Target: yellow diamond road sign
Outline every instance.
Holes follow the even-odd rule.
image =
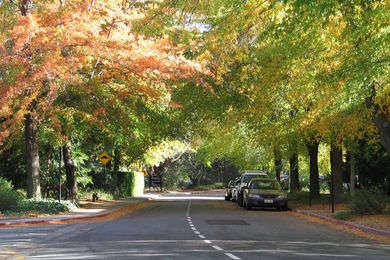
[[[98,158],[103,165],[105,165],[109,163],[112,158],[108,153],[104,151],[104,152],[101,153]]]

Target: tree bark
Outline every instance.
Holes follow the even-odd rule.
[[[292,152],[289,159],[290,169],[290,190],[292,191],[296,191],[300,190],[299,175],[299,168],[298,153],[298,149],[296,145],[294,144],[292,148]]]
[[[275,175],[277,180],[280,181],[280,177],[283,172],[282,173],[283,169],[282,158],[281,153],[278,147],[275,147],[274,150],[274,157],[275,171]]]
[[[350,161],[350,187],[349,185],[350,191],[351,196],[354,193],[355,189],[355,183],[356,165],[356,156],[354,152],[351,152]]]
[[[68,192],[68,199],[75,201],[77,200],[77,181],[75,173],[76,171],[77,166],[71,155],[71,149],[68,145],[64,145],[62,149],[63,149],[63,157],[66,175],[66,185]]]
[[[331,163],[331,173],[333,176],[333,183],[331,183],[331,184],[333,188],[334,199],[336,203],[340,203],[343,192],[343,170],[342,165],[343,167],[342,156],[342,149],[334,144],[333,142],[331,145],[330,159]]]
[[[33,1],[31,0],[21,0],[19,6],[20,11],[22,16],[26,16],[27,15],[31,12]]]
[[[30,114],[26,114],[25,117],[25,142],[27,165],[27,194],[28,198],[41,198],[40,175],[39,155],[38,146],[39,148],[38,141],[38,132],[36,118]]]
[[[371,83],[371,92],[369,96],[366,101],[367,105],[368,108],[372,108],[372,120],[374,124],[377,128],[379,132],[381,143],[386,150],[388,155],[390,155],[390,125],[389,112],[386,107],[382,107],[382,106],[374,102],[374,99],[376,95],[375,83]]]
[[[319,188],[319,181],[318,160],[318,153],[319,141],[315,140],[313,140],[307,144],[309,154],[310,166],[310,195],[312,199],[315,199],[320,197]]]

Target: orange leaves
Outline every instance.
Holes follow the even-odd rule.
[[[143,11],[134,7],[130,10],[123,8],[122,1],[107,0],[93,2],[81,0],[67,0],[61,5],[57,1],[50,3],[46,1],[35,1],[36,6],[30,15],[18,18],[16,23],[8,35],[4,34],[4,40],[0,49],[0,68],[5,68],[9,73],[0,82],[0,114],[8,123],[0,129],[0,142],[9,135],[5,132],[13,125],[23,121],[23,115],[30,110],[30,103],[35,99],[41,116],[48,112],[59,94],[70,85],[77,86],[80,92],[91,93],[98,84],[113,87],[112,83],[119,82],[124,87],[118,90],[114,89],[118,100],[130,95],[139,96],[156,101],[170,91],[167,83],[173,80],[190,79],[194,81],[206,71],[201,65],[195,62],[187,60],[182,56],[182,46],[174,46],[164,37],[158,39],[148,38],[132,32],[132,23],[138,19],[143,18]],[[94,112],[94,116],[106,116],[108,110],[102,108]]]

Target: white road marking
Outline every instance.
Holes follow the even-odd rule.
[[[225,255],[230,257],[232,259],[239,260],[240,258],[230,253],[225,253]]]
[[[188,203],[186,215],[187,216],[187,220],[191,228],[194,232],[196,234],[207,244],[211,244],[211,245],[215,250],[219,251],[223,251],[223,249],[221,247],[214,245],[213,246],[211,241],[206,239],[206,237],[199,232],[196,228],[192,222],[190,215],[191,200]],[[238,257],[230,253],[226,253],[224,254],[228,256],[231,258],[236,260],[239,259]]]
[[[186,214],[188,219],[192,219],[190,217],[190,209],[191,201],[188,202],[187,213]]]
[[[219,251],[223,251],[224,250],[220,247],[215,245],[212,245],[213,248]]]

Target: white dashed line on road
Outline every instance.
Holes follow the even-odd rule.
[[[230,257],[232,259],[239,260],[240,258],[230,253],[225,253],[225,255]]]
[[[215,245],[212,245],[213,248],[219,251],[223,251],[224,250],[220,247]]]
[[[225,250],[216,245],[213,245],[211,241],[206,239],[207,238],[198,231],[197,230],[191,219],[190,214],[190,207],[191,202],[189,201],[186,214],[189,225],[195,234],[196,234],[202,239],[204,243],[211,245],[215,250],[219,251],[223,251]],[[240,260],[240,258],[231,253],[225,253],[225,255],[235,260]]]

